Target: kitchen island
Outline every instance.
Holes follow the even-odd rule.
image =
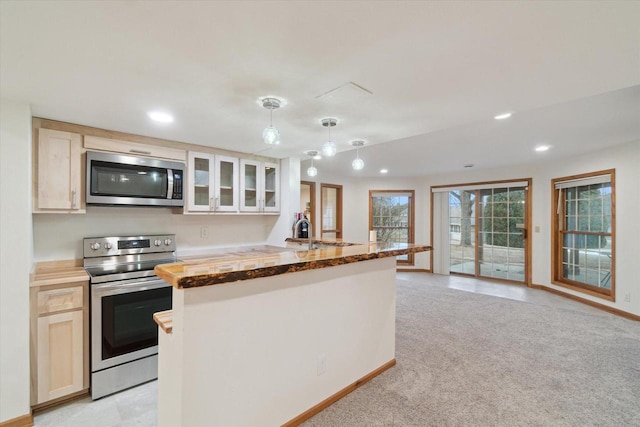
[[[228,249],[176,263],[156,266],[155,273],[174,287],[172,312],[163,314],[157,323],[171,322],[171,329],[161,329],[159,336],[159,426],[257,426],[296,425],[395,364],[395,256],[426,251],[431,247],[421,245],[343,244],[320,242],[320,249],[308,251],[292,242],[289,247],[261,246]]]

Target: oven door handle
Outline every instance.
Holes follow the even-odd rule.
[[[91,289],[95,292],[102,294],[113,293],[118,293],[118,291],[125,291],[132,292],[148,290],[160,288],[165,287],[170,287],[171,285],[161,280],[153,280],[155,281],[147,282],[124,283],[122,284],[107,284],[93,285]]]

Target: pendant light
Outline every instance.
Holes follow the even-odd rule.
[[[334,118],[326,118],[321,120],[322,125],[328,128],[328,140],[324,144],[322,148],[322,154],[326,157],[330,157],[335,156],[337,152],[337,148],[335,143],[331,139],[330,131],[331,127],[336,126],[338,121]]]
[[[311,157],[311,165],[307,170],[307,174],[309,177],[313,177],[317,176],[318,170],[317,172],[317,168],[314,167],[314,162],[313,164],[314,159],[320,159],[319,152],[317,151],[312,151],[314,150],[310,151],[304,152]]]
[[[363,160],[359,158],[359,148],[363,146],[365,142],[361,140],[356,140],[351,142],[352,146],[356,147],[357,152],[356,159],[353,160],[352,164],[352,168],[357,171],[362,170],[364,167],[364,162]]]
[[[276,145],[280,143],[280,134],[278,130],[273,126],[272,121],[272,116],[273,110],[279,108],[281,104],[280,100],[276,98],[264,98],[262,102],[263,108],[270,110],[270,125],[264,129],[263,134],[263,139],[264,143],[272,145]]]

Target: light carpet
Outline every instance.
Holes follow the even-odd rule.
[[[588,311],[537,303],[517,301],[451,289],[429,280],[398,280],[396,352],[397,365],[371,381],[304,423],[305,427],[322,426],[640,426],[640,323],[599,311]]]

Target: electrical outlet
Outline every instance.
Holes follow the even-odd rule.
[[[202,226],[200,230],[200,237],[203,239],[207,239],[208,237],[208,227],[206,226]]]
[[[625,293],[624,300],[626,302],[631,302],[631,295],[632,294],[628,293],[626,295]]]
[[[326,371],[327,366],[326,355],[325,353],[318,355],[317,362],[317,375],[319,376],[323,375]]]

